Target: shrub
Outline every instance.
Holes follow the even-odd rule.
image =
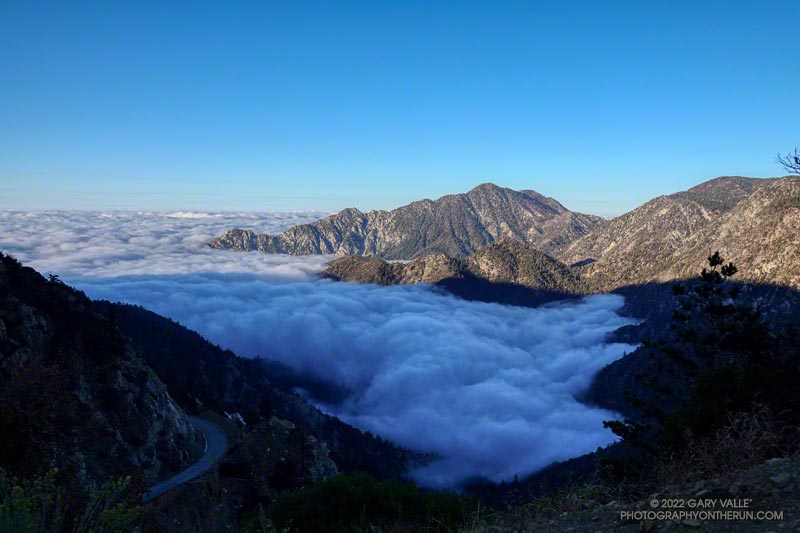
[[[767,406],[757,404],[750,411],[729,414],[727,423],[715,430],[701,437],[684,428],[683,446],[667,456],[656,461],[654,467],[656,480],[663,486],[684,483],[697,479],[723,477],[742,469],[754,466],[769,458],[791,455],[797,452],[800,441],[800,428],[788,424],[777,418]]]
[[[16,479],[0,468],[0,532],[37,533],[47,531],[72,531],[76,533],[91,532],[97,533],[129,530],[136,522],[139,512],[138,507],[131,507],[122,502],[123,495],[128,485],[128,479],[108,482],[89,494],[82,508],[72,510],[67,503],[69,497],[55,479],[58,472],[55,468],[43,476],[28,480]]]
[[[270,510],[271,519],[280,530],[311,532],[344,532],[376,529],[383,530],[444,531],[454,530],[472,516],[477,506],[476,502],[453,493],[437,493],[424,491],[411,484],[394,481],[379,481],[367,474],[357,473],[348,475],[340,475],[294,492],[281,495]]]

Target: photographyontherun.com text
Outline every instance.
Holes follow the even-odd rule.
[[[651,509],[641,510],[620,510],[620,519],[627,521],[635,520],[674,521],[678,522],[687,520],[710,521],[779,521],[784,519],[783,511],[751,509],[752,499],[732,499],[697,498],[693,499],[673,498],[675,499],[653,499],[649,502]]]

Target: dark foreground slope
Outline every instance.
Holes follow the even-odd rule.
[[[434,200],[421,200],[390,211],[370,211],[366,213],[350,208],[310,224],[297,225],[278,235],[256,234],[250,230],[233,229],[209,243],[214,248],[299,255],[326,254],[376,256],[387,259],[409,259],[432,253],[442,253],[452,257],[463,257],[506,235],[530,243],[545,252],[561,249],[603,223],[600,217],[571,212],[555,200],[530,190],[516,191],[487,183],[474,188],[467,193],[450,195]]]
[[[115,322],[96,310],[85,295],[66,286],[55,278],[47,280],[32,269],[23,267],[11,257],[0,254],[0,436],[0,467],[19,475],[38,475],[56,466],[78,483],[101,482],[111,477],[138,475],[147,480],[184,467],[201,445],[181,408],[170,396],[166,387],[119,330]]]
[[[177,323],[140,307],[119,303],[95,302],[96,308],[112,314],[118,322],[122,331],[129,337],[181,405],[190,413],[212,410],[218,413],[239,413],[249,426],[276,418],[323,443],[339,471],[366,471],[378,477],[401,477],[413,456],[380,439],[364,433],[332,417],[322,413],[303,399],[272,382],[271,376],[282,377],[277,366],[265,364],[262,360],[242,358],[209,342],[201,336]],[[287,425],[273,421],[260,428],[266,432],[282,432]]]
[[[649,398],[647,389],[638,377],[651,365],[665,357],[658,347],[659,342],[677,344],[674,314],[680,304],[674,292],[677,285],[692,286],[682,281],[628,286],[620,288],[613,292],[625,296],[626,302],[621,312],[641,320],[640,324],[621,328],[612,334],[610,340],[641,345],[633,352],[601,369],[594,378],[590,387],[583,397],[583,401],[635,418],[638,413],[627,397],[629,393],[640,398]],[[732,282],[740,291],[739,299],[742,304],[752,305],[759,310],[775,336],[782,336],[800,326],[797,316],[800,311],[800,291],[783,285],[745,282]],[[680,389],[687,384],[671,381],[670,386]]]
[[[122,529],[137,524],[145,530],[215,530],[239,526],[254,513],[269,506],[282,494],[345,472],[366,471],[379,478],[401,478],[410,464],[425,459],[327,416],[301,398],[273,384],[267,375],[270,368],[255,360],[242,359],[172,321],[138,307],[93,301],[53,277],[48,280],[10,257],[0,254],[0,525],[0,530],[69,530],[113,524]],[[157,482],[185,469],[200,457],[205,443],[194,427],[208,423],[200,419],[191,424],[186,412],[202,416],[224,430],[223,444],[199,472],[214,471],[188,484],[175,483],[141,509],[142,495]]]

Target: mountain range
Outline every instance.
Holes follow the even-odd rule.
[[[568,292],[606,292],[629,285],[680,279],[694,275],[709,253],[717,250],[738,264],[744,280],[800,287],[797,229],[800,225],[800,178],[791,176],[774,179],[720,177],[681,192],[656,198],[611,220],[569,211],[557,201],[530,190],[516,191],[485,183],[464,194],[445,196],[436,201],[424,200],[390,211],[371,211],[366,214],[351,208],[310,224],[297,225],[278,235],[258,235],[249,230],[233,229],[208,244],[214,248],[296,254],[330,254],[375,257],[385,260],[416,260],[407,266],[383,265],[378,262],[333,262],[326,274],[336,279],[385,283],[440,282],[443,269],[458,272],[467,267],[459,261],[500,240],[511,239],[527,244],[549,257],[541,263],[545,271],[557,262],[569,267],[569,276],[561,276]],[[490,270],[476,268],[480,252],[467,270],[476,276],[491,280]],[[491,256],[497,265],[496,251],[487,250],[482,254]]]
[[[0,443],[0,465],[14,474],[32,479],[58,467],[59,479],[79,501],[92,488],[110,478],[129,476],[135,480],[130,497],[137,503],[147,486],[190,465],[203,450],[203,439],[188,415],[200,415],[219,422],[231,435],[232,446],[204,488],[187,485],[162,498],[153,531],[167,529],[178,520],[170,509],[181,508],[204,517],[231,511],[249,516],[285,493],[341,472],[365,471],[379,478],[398,478],[429,458],[399,448],[324,414],[291,390],[313,390],[318,398],[337,394],[274,363],[241,358],[171,320],[136,306],[94,301],[52,276],[47,279],[4,253],[0,256]],[[745,297],[761,302],[775,317],[795,323],[800,304],[800,177],[762,179],[723,176],[685,191],[657,198],[612,220],[571,212],[556,201],[531,191],[514,191],[486,183],[464,194],[413,203],[392,211],[361,212],[351,209],[271,237],[236,228],[210,243],[217,248],[303,254],[339,254],[322,275],[335,280],[381,284],[426,283],[464,298],[527,306],[598,292],[618,292],[626,297],[624,312],[646,321],[615,331],[609,339],[635,343],[661,335],[675,305],[671,290],[676,280],[695,276],[709,254],[716,250],[739,267]],[[637,389],[637,376],[653,356],[645,345],[601,370],[581,400],[632,415],[625,391]],[[221,496],[213,506],[200,490]],[[229,424],[221,414],[234,414],[241,424]]]
[[[530,190],[516,191],[487,183],[478,186],[466,193],[445,196],[434,201],[426,199],[389,211],[377,210],[364,213],[352,207],[312,223],[293,226],[279,235],[256,234],[248,229],[233,229],[209,243],[214,248],[298,255],[326,254],[376,256],[385,259],[410,259],[433,253],[443,253],[452,257],[463,257],[504,236],[513,237],[532,244],[546,253],[560,249],[604,223],[600,217],[572,212],[553,199]]]
[[[658,197],[629,212],[618,217],[559,251],[556,257],[569,264],[583,264],[577,272],[595,291],[609,291],[621,286],[678,279],[695,275],[709,254],[716,250],[736,263],[744,280],[800,287],[800,264],[797,260],[800,243],[797,229],[800,225],[800,178],[758,179],[735,177],[721,177],[676,194]]]
[[[644,321],[638,326],[629,326],[615,333],[613,339],[635,344],[667,336],[674,306],[673,287],[678,281],[695,278],[714,250],[738,266],[737,283],[741,283],[745,299],[757,303],[775,324],[787,324],[800,305],[800,176],[766,179],[727,176],[713,179],[684,191],[655,198],[629,212],[607,221],[574,213],[575,220],[592,221],[561,236],[543,231],[541,220],[527,219],[533,226],[526,229],[515,216],[511,225],[495,220],[494,228],[507,228],[507,232],[472,241],[474,249],[468,254],[460,235],[475,235],[477,226],[450,226],[451,232],[438,235],[437,249],[458,249],[458,253],[449,254],[424,248],[400,257],[410,261],[391,261],[368,251],[331,260],[322,275],[334,280],[387,285],[425,282],[462,298],[528,306],[593,293],[617,292],[627,298],[622,313]],[[623,391],[642,389],[636,377],[652,357],[647,347],[642,347],[599,372],[583,400],[625,414],[634,414]],[[511,201],[536,197],[529,190],[517,193],[487,183],[471,191],[464,196],[499,195]],[[320,231],[334,216],[304,227]],[[465,216],[450,212],[451,219],[465,220]],[[215,241],[214,246],[225,247],[224,237]],[[548,236],[545,247],[538,238],[546,232]],[[568,218],[564,211],[559,212],[560,221]],[[507,212],[520,212],[513,204]]]

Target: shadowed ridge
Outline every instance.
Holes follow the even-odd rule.
[[[115,477],[137,474],[145,481],[186,466],[199,443],[185,413],[168,392],[165,385],[136,351],[132,343],[120,330],[113,316],[97,310],[83,293],[69,287],[53,276],[48,280],[31,268],[22,266],[13,258],[0,253],[0,435],[0,465],[18,475],[37,475],[54,466],[76,483],[87,486]]]
[[[498,241],[482,248],[466,259],[453,258],[441,253],[430,254],[404,263],[392,263],[376,258],[348,256],[331,261],[321,276],[340,281],[391,285],[425,283],[436,285],[455,295],[465,299],[525,306],[536,306],[547,302],[575,297],[585,293],[584,285],[567,266],[530,245],[511,237],[503,237]]]

